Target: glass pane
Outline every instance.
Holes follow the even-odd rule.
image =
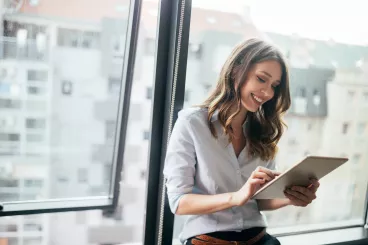
[[[53,1],[6,1],[0,1],[1,14],[0,19],[0,177],[0,181],[11,185],[0,186],[0,201],[4,202],[97,196],[108,196],[112,178],[111,171],[117,114],[123,62],[123,53],[126,37],[129,0],[106,3],[102,1],[89,2],[84,0],[77,0],[71,5]],[[99,11],[86,11],[86,6]],[[110,84],[111,80],[116,81],[112,90]],[[34,243],[37,241],[23,241],[23,243]],[[110,173],[104,172],[108,165]],[[120,40],[113,44],[112,39]]]
[[[135,70],[128,122],[125,155],[121,184],[121,194],[118,207],[114,214],[108,214],[99,210],[26,216],[7,217],[0,219],[0,245],[3,238],[10,244],[38,243],[44,245],[55,245],[120,244],[142,244],[146,198],[146,190],[148,150],[150,135],[150,129],[152,97],[146,98],[146,90],[153,87],[154,69],[154,48],[148,54],[144,50],[147,43],[156,42],[156,34],[158,3],[147,0],[143,1],[142,18],[150,21],[141,23],[137,51]],[[78,164],[73,157],[67,167],[71,169],[58,176],[61,188],[71,191],[69,182],[72,177],[74,182],[73,188],[81,185],[97,194],[104,193],[104,189],[94,183],[110,183],[112,167],[110,160],[112,145],[112,139],[115,135],[116,121],[116,106],[121,85],[120,74],[122,67],[121,61],[124,49],[123,39],[111,39],[116,54],[113,67],[120,70],[104,80],[98,75],[98,80],[104,83],[104,88],[108,96],[100,98],[88,90],[79,103],[87,103],[89,99],[94,98],[97,102],[92,114],[101,117],[100,124],[87,122],[94,125],[93,130],[84,139],[96,142],[92,136],[97,133],[103,144],[87,158],[89,165]],[[78,0],[82,6],[93,6],[94,14],[101,12],[111,19],[117,18],[120,22],[112,24],[108,22],[105,27],[100,21],[100,29],[110,33],[111,26],[124,29],[126,26],[118,23],[127,23],[127,12],[129,8],[129,1],[97,1],[92,4],[87,1]],[[34,176],[21,179],[9,178],[0,181],[0,186],[7,186],[6,189],[21,189],[21,193],[33,194],[32,191],[39,190],[39,185],[48,185],[45,179]],[[65,86],[67,93],[63,95],[66,100],[74,99],[74,92],[80,90],[69,76],[62,79],[67,85],[70,80],[71,84]],[[73,51],[83,53],[88,51],[92,54],[96,53],[102,56],[104,51],[79,47],[78,41],[72,41]],[[67,6],[64,13],[74,13],[76,18],[90,13],[83,8],[82,12],[70,12]],[[86,21],[82,20],[73,21],[89,31],[91,26],[83,27]],[[96,71],[100,71],[111,61],[107,60],[101,64]],[[90,89],[90,81],[83,80],[84,89]],[[89,16],[92,26],[96,26],[95,16]],[[95,162],[101,164],[99,169],[94,169],[90,166]],[[85,117],[85,115],[70,111],[74,116]],[[70,38],[59,41],[65,46]],[[39,130],[32,128],[32,135],[38,134]],[[60,82],[56,90],[61,91],[62,86]],[[35,116],[28,116],[29,119],[39,119]],[[83,142],[80,142],[78,149],[83,148]],[[66,21],[70,17],[66,14],[65,19],[57,18]],[[58,6],[64,6],[61,0]],[[27,127],[24,119],[23,126]],[[24,190],[25,186],[31,191]],[[37,121],[34,125],[41,125]],[[31,139],[38,138],[31,135]],[[84,128],[87,124],[79,126]],[[40,81],[36,86],[41,86]],[[14,122],[9,119],[9,123]]]
[[[237,0],[231,5],[226,5],[220,0],[194,0],[191,18],[184,108],[202,103],[206,97],[216,84],[219,72],[234,46],[241,41],[254,37],[262,38],[278,46],[287,58],[290,66],[290,88],[292,96],[292,107],[285,117],[288,127],[279,144],[280,151],[276,159],[279,171],[283,171],[308,154],[313,155],[346,156],[350,158],[349,162],[322,180],[317,200],[307,208],[290,207],[265,213],[270,227],[274,228],[328,223],[337,221],[362,222],[368,177],[367,160],[368,132],[366,127],[368,120],[367,94],[368,64],[366,58],[368,54],[368,34],[358,28],[350,28],[363,20],[367,20],[362,3],[345,1],[337,3],[323,3],[315,1],[298,1],[282,0],[273,2],[264,0],[258,1]],[[178,244],[178,236],[185,220],[179,216],[175,218],[174,243]],[[354,17],[341,19],[348,12],[354,12]],[[309,18],[313,11],[313,19]]]

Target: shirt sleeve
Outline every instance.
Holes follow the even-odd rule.
[[[176,213],[180,200],[183,195],[193,192],[196,159],[195,156],[195,149],[192,135],[193,131],[191,130],[190,119],[180,114],[174,126],[169,142],[165,159],[164,174],[166,181],[166,185],[170,208],[173,213]]]

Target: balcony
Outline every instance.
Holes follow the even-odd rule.
[[[17,60],[36,61],[44,62],[48,61],[49,56],[47,48],[47,44],[38,42],[36,40],[28,39],[22,43],[17,40],[17,38],[11,37],[6,37],[2,36],[0,39],[0,59],[13,59]]]

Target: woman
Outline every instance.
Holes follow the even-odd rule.
[[[307,188],[295,186],[285,191],[285,199],[255,200],[250,198],[263,185],[277,176],[274,159],[277,151],[277,144],[283,132],[282,114],[290,108],[288,72],[283,55],[274,47],[261,40],[252,39],[242,43],[235,48],[223,66],[216,88],[201,106],[181,111],[172,133],[167,152],[164,174],[167,181],[167,191],[172,212],[178,215],[188,215],[180,239],[185,244],[235,244],[234,240],[240,244],[280,244],[276,239],[265,232],[266,224],[260,211],[278,209],[288,205],[305,206],[311,203],[319,186],[318,180],[311,180],[311,185]]]

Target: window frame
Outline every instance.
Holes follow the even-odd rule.
[[[176,122],[178,112],[183,108],[184,100],[189,39],[189,31],[191,18],[191,0],[160,0],[158,19],[158,31],[155,52],[156,60],[153,93],[152,121],[151,126],[151,139],[149,148],[150,155],[149,157],[146,208],[146,215],[144,237],[144,244],[172,244],[173,231],[174,225],[174,217],[168,205],[168,200],[165,188],[165,181],[163,175],[163,171],[166,148],[172,125]]]
[[[123,164],[125,144],[129,112],[130,102],[134,71],[135,58],[137,46],[139,27],[141,4],[142,0],[130,0],[129,4],[128,23],[125,31],[127,39],[125,43],[126,56],[124,57],[121,80],[122,84],[120,92],[119,103],[117,118],[117,132],[116,132],[111,175],[110,189],[108,195],[104,196],[91,196],[72,198],[68,198],[21,201],[7,202],[2,204],[0,199],[0,217],[4,216],[23,215],[60,212],[77,211],[97,209],[102,209],[113,213],[118,204],[120,186],[121,172],[123,168]]]
[[[172,125],[176,122],[178,111],[183,107],[185,90],[186,76],[186,71],[188,52],[190,20],[192,0],[162,0],[160,6],[158,35],[159,45],[156,44],[156,74],[154,87],[152,128],[155,128],[152,133],[150,151],[148,190],[146,209],[146,223],[144,244],[172,244],[173,240],[174,216],[169,208],[167,194],[162,192],[165,191],[163,175],[164,158],[166,150],[167,138],[170,134],[171,130],[169,121],[171,115]],[[293,227],[283,227],[271,230],[278,237],[298,238],[298,236],[308,234],[313,235],[317,235],[323,232],[337,232],[348,229],[368,229],[368,194],[367,192],[364,212],[359,219],[347,220],[342,221],[307,225],[300,225]],[[186,46],[178,52],[175,45],[178,37],[180,10],[185,14],[181,33],[182,43],[187,42]],[[179,78],[173,82],[173,68],[177,58],[178,61]],[[167,53],[172,62],[167,62],[166,58],[161,56],[165,53]],[[368,238],[365,234],[358,238],[364,240]],[[175,100],[171,101],[173,92],[175,95]],[[162,90],[166,90],[166,98],[163,94]],[[175,57],[174,51],[178,53],[179,57]],[[164,45],[170,48],[165,49]],[[185,7],[181,9],[183,3]],[[162,82],[166,80],[168,84]],[[169,68],[161,68],[165,66]]]

